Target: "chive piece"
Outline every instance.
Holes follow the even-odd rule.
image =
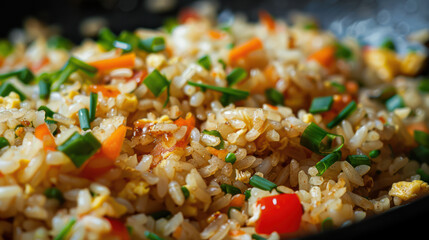
[[[90,95],[90,100],[89,117],[89,121],[91,122],[95,120],[96,116],[96,110],[98,99],[98,93],[91,92]]]
[[[330,85],[336,89],[339,93],[344,93],[346,91],[346,87],[342,84],[335,82],[330,82]]]
[[[404,101],[400,95],[397,94],[390,98],[385,102],[386,108],[389,112],[391,112],[398,108],[402,108],[406,106],[405,105]]]
[[[333,226],[333,221],[331,217],[328,217],[326,218],[322,221],[321,226],[322,231],[325,231],[333,229],[334,225]]]
[[[40,106],[37,111],[45,111],[45,121],[49,116],[49,118],[53,118],[53,116],[55,112],[50,109],[46,106]]]
[[[234,69],[227,75],[226,79],[228,83],[228,86],[232,86],[238,83],[243,80],[247,77],[247,72],[242,68],[239,67]]]
[[[12,92],[14,92],[18,94],[20,98],[21,101],[24,101],[26,98],[25,94],[23,93],[15,87],[12,83],[8,82],[4,83],[5,84],[0,85],[0,96],[5,97],[6,97]]]
[[[14,47],[8,40],[2,39],[0,41],[0,56],[4,58],[11,54],[13,52],[14,48]]]
[[[225,158],[225,162],[227,162],[233,164],[236,162],[236,155],[233,153],[228,153]]]
[[[361,165],[366,165],[371,166],[371,161],[368,156],[364,155],[351,155],[347,156],[346,160],[354,167]]]
[[[126,228],[129,235],[131,236],[133,232],[133,227],[129,225],[126,225]]]
[[[379,150],[373,150],[369,152],[369,157],[372,158],[376,158],[380,155],[381,151]]]
[[[73,43],[68,39],[61,36],[51,36],[47,41],[47,47],[53,49],[63,49],[68,51],[69,50],[73,47]]]
[[[171,18],[168,18],[164,21],[162,29],[163,28],[167,33],[171,34],[173,31],[179,24],[178,20],[175,18],[169,17]]]
[[[197,63],[205,69],[209,71],[211,69],[211,65],[210,58],[208,55],[204,55],[204,56],[198,59]]]
[[[339,59],[342,59],[349,60],[353,57],[353,53],[350,49],[350,48],[342,44],[337,42],[335,45],[336,46],[335,57]]]
[[[222,100],[221,98],[221,103],[225,106],[232,102],[236,102],[237,101],[246,99],[249,95],[249,92],[241,90],[230,88],[221,87],[210,85],[199,83],[189,81],[186,83],[192,86],[200,87],[202,89],[208,89],[220,92],[224,94],[222,97],[224,98]]]
[[[426,133],[422,131],[416,130],[414,132],[414,138],[415,140],[418,144],[427,148],[429,148],[429,134]]]
[[[382,43],[380,47],[380,48],[389,50],[394,51],[396,51],[396,47],[394,43],[391,38],[386,38]]]
[[[81,136],[78,132],[73,133],[63,144],[57,147],[57,150],[61,151],[67,155],[71,160],[74,164],[78,168],[83,165],[83,163],[96,153],[101,146],[101,144],[94,135],[90,131]]]
[[[234,43],[230,43],[226,45],[227,50],[228,49],[231,49],[235,47],[235,44]]]
[[[331,129],[337,125],[343,120],[347,118],[357,107],[357,105],[355,101],[351,101],[333,120],[327,124],[327,126],[330,130]]]
[[[62,193],[59,189],[55,187],[50,187],[52,188],[48,188],[44,191],[44,195],[48,198],[55,199],[61,204],[63,204],[65,200]]]
[[[228,218],[231,218],[230,213],[232,209],[237,209],[235,210],[241,211],[241,207],[231,206],[233,207],[229,207],[227,213]]]
[[[47,73],[43,73],[43,74],[39,76],[38,87],[39,85],[39,95],[40,99],[48,99],[50,95],[50,81],[49,76]]]
[[[70,75],[78,69],[74,66],[75,65],[70,64],[70,59],[62,69],[56,78],[55,77],[51,86],[51,90],[54,91],[58,91],[62,85],[66,82]]]
[[[313,99],[310,107],[309,112],[313,114],[316,113],[320,113],[325,112],[330,110],[332,106],[334,99],[333,101],[333,96],[327,96],[325,97],[321,97],[315,98]]]
[[[228,193],[234,196],[234,195],[239,194],[241,194],[241,190],[238,188],[228,184],[224,184],[224,183],[220,186],[222,190],[222,191],[228,194]]]
[[[339,150],[343,147],[344,140],[343,136],[329,133],[324,130],[314,123],[310,123],[304,131],[301,137],[300,144],[305,147],[317,154],[325,155]],[[336,138],[340,138],[341,143],[336,146],[332,146],[332,144]]]
[[[136,35],[135,34],[128,31],[122,31],[119,36],[117,40],[124,43],[128,44],[131,48],[130,51],[136,48],[137,48],[138,44],[140,40],[140,38]]]
[[[147,230],[144,233],[145,237],[150,240],[162,240],[164,239],[160,237],[154,233],[151,232]]]
[[[167,80],[165,76],[160,73],[157,69],[154,69],[143,81],[143,82],[153,94],[157,97],[166,89],[170,82]]]
[[[318,171],[318,174],[316,175],[320,176],[333,164],[337,161],[341,159],[341,151],[337,151],[329,154],[322,159],[318,162],[317,162],[315,166]]]
[[[93,77],[97,72],[98,71],[97,68],[90,65],[79,59],[74,57],[70,57],[69,62],[75,66],[76,68],[81,70],[87,74],[89,76]]]
[[[259,240],[265,240],[267,239],[257,234],[253,234],[251,235],[252,239]]]
[[[395,95],[396,93],[397,92],[395,87],[393,86],[388,86],[382,89],[377,89],[374,95],[369,96],[370,99],[377,100],[383,103],[387,100]]]
[[[167,218],[173,214],[170,211],[166,210],[161,210],[150,214],[150,216],[156,220],[163,218]]]
[[[101,28],[98,35],[99,40],[96,42],[101,46],[107,51],[109,51],[114,48],[113,45],[113,43],[116,39],[116,37],[114,33],[112,32],[107,28]]]
[[[185,200],[189,198],[190,194],[190,193],[187,187],[185,186],[181,186],[181,190],[185,198]]]
[[[429,174],[427,174],[427,173],[423,171],[424,170],[420,168],[416,170],[416,173],[421,176],[420,177],[421,180],[426,182],[429,183]]]
[[[246,202],[251,196],[251,191],[250,190],[245,190],[244,192]]]
[[[34,78],[34,76],[32,72],[26,67],[21,69],[0,75],[0,81],[3,80],[13,77],[17,77],[21,82],[25,84],[29,84]]]
[[[269,88],[265,90],[265,95],[268,101],[273,105],[278,106],[276,105],[280,105],[284,106],[284,98],[283,94],[279,92],[279,91],[274,88]]]
[[[202,133],[205,134],[206,134],[218,137],[220,139],[220,143],[218,145],[214,146],[215,149],[220,150],[225,148],[225,144],[224,140],[219,131],[215,130],[210,130],[212,131],[207,130],[203,130]]]
[[[424,78],[426,79],[422,79],[419,83],[418,86],[418,90],[422,91],[423,92],[429,92],[429,78]]]
[[[420,162],[424,162],[429,163],[429,148],[427,148],[423,146],[420,145],[413,149],[412,149],[410,154],[412,159],[418,160]]]
[[[124,53],[126,53],[132,51],[133,48],[132,47],[129,43],[124,42],[116,40],[113,42],[113,46],[116,48],[122,49]]]
[[[69,221],[63,228],[57,236],[55,236],[54,240],[62,240],[66,239],[66,237],[72,228],[74,224],[75,224],[77,220],[75,218],[71,218]]]
[[[227,66],[227,65],[225,61],[221,59],[218,60],[218,62],[223,66],[221,67],[225,70]]]
[[[0,137],[0,149],[1,149],[5,147],[10,146],[10,144],[8,140],[4,137]]]
[[[274,183],[268,180],[257,175],[253,175],[250,179],[249,183],[251,186],[256,187],[263,190],[270,191],[278,186]]]
[[[162,37],[154,37],[145,39],[139,41],[138,46],[141,49],[145,51],[150,53],[154,53],[162,51],[165,49],[165,39]]]
[[[80,124],[81,129],[85,131],[91,128],[90,126],[89,115],[88,109],[84,108],[83,108],[78,111],[78,116]]]

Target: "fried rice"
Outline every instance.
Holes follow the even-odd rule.
[[[0,86],[0,239],[274,239],[303,236],[355,223],[425,195],[428,191],[429,167],[426,162],[429,150],[428,120],[429,106],[428,81],[416,77],[426,57],[424,52],[396,53],[393,42],[379,46],[363,46],[354,39],[337,39],[332,33],[319,29],[314,21],[304,18],[293,24],[273,19],[267,12],[260,12],[260,22],[252,23],[238,17],[228,24],[218,24],[195,11],[189,10],[176,25],[158,30],[138,29],[133,32],[124,31],[117,36],[107,29],[102,29],[98,38],[86,40],[77,46],[34,25],[27,31],[24,39],[15,39],[13,43],[2,41]]]

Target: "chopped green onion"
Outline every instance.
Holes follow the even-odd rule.
[[[418,144],[427,148],[429,148],[429,134],[426,133],[422,131],[416,130],[414,132],[414,138],[415,140]]]
[[[245,190],[244,192],[246,202],[251,196],[251,191],[250,190]]]
[[[364,155],[350,155],[345,159],[354,167],[361,165],[366,165],[371,166],[371,161],[368,156]]]
[[[0,137],[0,149],[1,149],[5,147],[10,146],[10,144],[8,140],[4,137]]]
[[[138,44],[140,40],[140,38],[136,35],[135,34],[128,31],[122,31],[119,36],[117,40],[123,43],[125,43],[129,45],[130,46],[130,50],[129,51],[133,50],[133,49],[137,48]]]
[[[150,240],[162,240],[164,239],[160,237],[154,233],[151,232],[146,230],[144,233],[145,237]]]
[[[59,189],[55,187],[50,187],[52,188],[47,188],[44,192],[44,194],[47,198],[59,200],[57,201],[61,204],[63,204],[65,200],[62,193]]]
[[[402,108],[405,107],[405,103],[401,96],[397,94],[387,100],[385,103],[386,107],[389,112],[391,112],[398,108]]]
[[[90,131],[81,136],[78,132],[73,133],[63,144],[57,147],[57,150],[61,151],[67,155],[71,160],[74,164],[78,168],[84,164],[86,160],[88,160],[91,156],[95,154],[101,146],[101,144],[94,135]]]
[[[342,59],[349,60],[353,57],[353,53],[350,49],[350,48],[340,43],[337,43],[335,44],[336,48],[335,57],[339,59]]]
[[[204,56],[198,59],[197,63],[204,68],[204,69],[209,70],[211,69],[211,65],[210,58],[208,55],[204,55]]]
[[[8,40],[2,39],[0,41],[0,56],[4,58],[11,54],[13,51],[14,47]]]
[[[318,27],[316,23],[308,23],[306,24],[302,27],[306,30],[317,30],[318,28]]]
[[[333,229],[334,225],[333,223],[333,219],[330,217],[325,218],[322,222],[321,225],[321,227],[322,231],[325,231]]]
[[[420,177],[421,180],[426,182],[429,183],[429,174],[427,174],[427,173],[423,171],[424,170],[420,168],[416,170],[416,173],[421,176]]]
[[[109,51],[112,49],[113,49],[113,43],[116,39],[116,38],[115,34],[111,32],[108,28],[102,28],[99,32],[98,36],[99,40],[96,42],[99,44],[106,50]]]
[[[164,21],[163,28],[167,33],[171,34],[173,31],[179,24],[178,20],[175,18],[168,18]]]
[[[225,70],[227,66],[227,65],[225,61],[221,59],[218,60],[218,62],[223,66],[221,67]]]
[[[38,111],[45,111],[45,121],[49,116],[49,118],[53,118],[53,116],[55,112],[50,109],[46,106],[40,106],[38,109]]]
[[[270,191],[278,186],[274,183],[268,180],[257,175],[253,175],[250,179],[249,183],[251,186],[256,187],[263,190]]]
[[[225,162],[227,162],[233,164],[236,162],[236,155],[233,153],[228,153],[225,158]]]
[[[247,77],[247,72],[242,68],[239,67],[234,69],[227,75],[226,79],[228,83],[228,86],[232,86],[238,83],[243,80]]]
[[[39,81],[38,80],[39,91],[39,95],[40,99],[48,99],[50,94],[50,83],[49,74],[45,73],[43,73],[38,77]]]
[[[220,92],[224,94],[222,97],[224,98],[222,100],[221,98],[221,103],[225,106],[232,102],[233,102],[246,99],[249,95],[249,92],[241,90],[230,88],[221,87],[210,85],[189,81],[186,83],[192,86],[200,87],[202,89],[208,89]]]
[[[384,103],[385,101],[394,96],[397,92],[395,87],[393,86],[388,86],[382,89],[378,89],[376,90],[374,95],[369,96],[370,99],[377,100]]]
[[[231,49],[235,47],[235,44],[234,43],[231,43],[227,44],[226,48],[229,49]]]
[[[337,151],[329,154],[322,159],[318,162],[317,162],[315,166],[318,171],[318,174],[316,175],[320,176],[333,164],[337,161],[341,159],[341,151]]]
[[[241,190],[238,188],[228,184],[223,183],[220,187],[221,187],[222,191],[228,194],[234,195],[239,194],[241,194]]]
[[[95,120],[96,116],[96,110],[98,99],[98,93],[91,92],[90,95],[90,99],[89,116],[89,121],[91,122]]]
[[[214,146],[213,147],[218,150],[224,149],[225,148],[225,144],[223,138],[220,133],[219,131],[215,130],[210,130],[212,131],[207,130],[203,130],[202,133],[205,134],[206,134],[218,137],[220,139],[220,143],[218,145]]]
[[[252,239],[259,240],[267,240],[267,239],[257,234],[253,234],[251,235]]]
[[[26,98],[25,94],[23,93],[15,87],[12,83],[8,82],[4,83],[5,84],[0,85],[0,96],[3,97],[7,97],[11,92],[15,92],[16,93],[19,95],[21,101],[24,101]]]
[[[150,214],[150,216],[156,220],[163,218],[167,218],[173,214],[170,211],[166,210],[161,210]]]
[[[74,224],[75,224],[77,220],[75,218],[71,218],[69,221],[63,228],[58,235],[54,237],[54,240],[62,240],[66,239],[66,237],[72,228]]]
[[[25,84],[29,84],[34,78],[34,76],[32,72],[26,67],[21,69],[0,75],[0,81],[3,80],[5,80],[12,77],[17,77],[21,82]]]
[[[143,82],[153,94],[157,97],[168,87],[170,83],[166,78],[165,76],[160,73],[157,69],[154,69],[143,81]]]
[[[320,127],[316,124],[312,122],[307,127],[304,131],[301,137],[300,144],[305,147],[317,154],[325,155],[339,150],[343,147],[344,141],[343,136],[329,133]],[[340,138],[341,143],[336,146],[332,146],[332,144],[336,138]]]
[[[276,105],[280,105],[284,106],[284,98],[283,94],[279,92],[279,91],[274,88],[269,88],[265,90],[265,95],[268,101],[273,105],[278,106]]]
[[[56,77],[56,79],[55,77],[51,86],[51,90],[54,91],[58,91],[62,85],[66,82],[70,75],[77,70],[76,66],[75,66],[72,64],[70,64],[70,60],[69,60]]]
[[[336,89],[339,93],[344,93],[346,91],[346,87],[342,84],[335,82],[330,82],[330,85]]]
[[[384,40],[381,45],[380,48],[389,50],[394,51],[396,51],[396,47],[393,41],[391,40],[393,39],[388,38]]]
[[[241,211],[241,207],[240,207],[232,206],[234,207],[229,207],[227,212],[228,218],[231,218],[230,213],[232,209],[237,209],[235,210]]]
[[[81,129],[85,131],[91,128],[90,125],[89,114],[88,109],[84,108],[83,108],[78,111],[78,116],[80,124]]]
[[[129,225],[126,225],[126,228],[129,235],[131,236],[133,232],[133,227]]]
[[[369,157],[372,158],[376,158],[380,155],[381,151],[379,150],[373,150],[369,152]]]
[[[73,47],[73,43],[68,39],[61,36],[52,36],[47,40],[47,44],[48,48],[55,49],[63,49],[68,51],[69,50]]]
[[[186,200],[187,199],[188,199],[190,195],[190,193],[186,186],[181,186],[181,190]]]
[[[333,96],[325,96],[327,97],[322,97],[314,98],[312,101],[309,111],[312,114],[325,112],[330,110],[334,101],[333,98]]]
[[[122,49],[124,53],[132,51],[133,47],[128,43],[116,40],[113,42],[113,46],[116,48]]]
[[[347,118],[357,107],[357,105],[355,101],[351,101],[333,120],[327,124],[327,126],[330,130],[331,129],[337,125],[343,120]]]
[[[419,82],[418,87],[419,90],[423,92],[429,92],[429,78],[424,78],[426,79],[423,79]]]
[[[75,66],[76,68],[81,70],[87,74],[89,76],[93,77],[97,72],[98,71],[97,68],[90,65],[79,59],[74,57],[70,57],[69,62]]]
[[[138,45],[139,48],[145,51],[150,53],[154,53],[162,51],[165,49],[165,39],[162,37],[151,37],[153,38],[149,38],[141,40],[140,41]]]
[[[424,162],[429,163],[429,148],[427,148],[421,145],[420,145],[413,149],[412,149],[410,154],[412,159],[418,160],[420,162]]]

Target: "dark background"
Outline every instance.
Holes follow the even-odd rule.
[[[364,43],[375,44],[387,36],[393,38],[399,46],[399,51],[406,51],[410,46],[405,40],[407,35],[413,31],[429,27],[429,1],[423,0],[405,0],[401,1],[381,0],[342,1],[338,0],[307,0],[292,1],[272,0],[260,1],[250,0],[244,1],[218,0],[218,13],[245,13],[251,21],[255,21],[259,10],[264,9],[270,12],[274,17],[287,19],[289,13],[295,11],[305,12],[317,18],[321,27],[330,30],[339,37],[352,36]],[[192,5],[195,1],[187,0],[176,0],[174,6],[165,11],[154,13],[147,9],[147,0],[84,0],[26,1],[17,0],[7,1],[3,0],[1,4],[2,14],[0,14],[0,38],[8,37],[9,33],[14,29],[22,27],[25,19],[29,17],[35,17],[48,24],[53,24],[59,27],[63,35],[78,43],[84,38],[79,31],[81,22],[89,17],[101,17],[106,19],[108,27],[117,33],[124,29],[133,30],[139,27],[152,28],[159,28],[168,17],[175,17],[181,8]],[[328,232],[306,238],[311,239],[373,239],[377,236],[383,239],[409,239],[414,238],[429,239],[429,198],[427,197],[405,206],[393,209],[383,214],[368,219],[362,222]],[[411,44],[411,47],[425,51],[423,47]]]

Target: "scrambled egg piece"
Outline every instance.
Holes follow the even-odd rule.
[[[418,54],[414,52],[409,52],[401,62],[400,67],[402,73],[406,75],[413,76],[418,73],[425,59],[426,58],[422,55]]]
[[[121,217],[121,216],[127,212],[127,208],[123,205],[119,203],[113,198],[110,196],[106,195],[103,195],[95,197],[91,204],[91,208],[94,209],[95,209],[102,206],[105,203],[109,204],[110,208],[111,206],[111,211],[109,212],[108,213],[109,216],[117,218]]]
[[[148,66],[153,68],[158,69],[168,62],[166,61],[166,57],[162,54],[149,54],[146,59],[146,63]]]
[[[369,66],[372,70],[376,71],[378,77],[384,81],[391,82],[392,80],[399,72],[400,63],[396,56],[396,53],[393,51],[385,49],[370,49],[365,54],[365,61]]]
[[[20,102],[21,102],[18,94],[14,92],[12,92],[6,97],[0,97],[0,107],[3,107],[7,109],[18,108],[20,107]]]
[[[425,182],[421,180],[415,180],[411,182],[402,181],[392,184],[392,187],[389,193],[390,196],[394,196],[399,198],[405,201],[415,198],[429,192],[429,185]]]
[[[133,94],[127,93],[125,94],[124,95],[124,100],[123,100],[121,108],[126,110],[132,112],[136,110],[138,105],[137,97]]]
[[[134,200],[137,199],[137,196],[141,196],[148,193],[150,189],[149,188],[149,184],[143,181],[134,180],[127,183],[124,188],[118,195],[119,197],[130,200]]]

